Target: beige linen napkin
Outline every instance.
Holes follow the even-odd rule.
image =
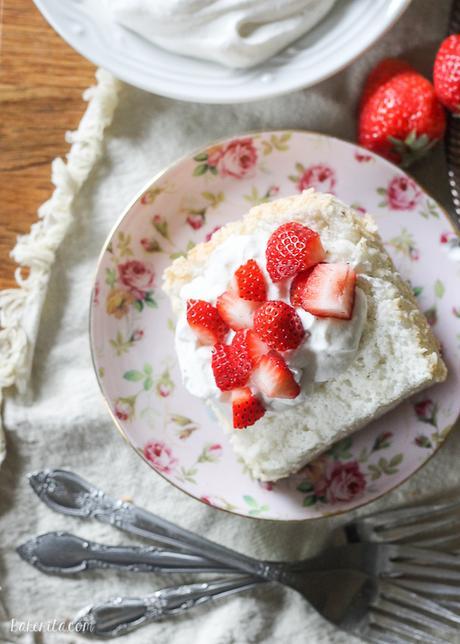
[[[156,576],[95,572],[70,579],[43,575],[20,560],[14,549],[20,542],[40,532],[62,529],[108,543],[131,542],[130,538],[106,526],[66,519],[40,504],[27,485],[26,472],[45,467],[68,467],[117,496],[128,496],[138,504],[210,538],[255,556],[275,559],[303,557],[318,551],[331,528],[349,517],[294,524],[259,521],[232,516],[196,502],[155,475],[121,439],[109,419],[92,371],[87,333],[89,295],[99,249],[122,208],[149,178],[177,157],[216,138],[261,128],[306,128],[350,139],[354,138],[356,102],[363,77],[381,56],[403,54],[429,75],[435,47],[445,32],[449,1],[415,0],[405,16],[378,45],[342,74],[311,89],[267,101],[241,105],[209,106],[183,103],[154,96],[122,84],[118,104],[109,127],[118,86],[108,74],[101,73],[84,126],[72,138],[73,146],[67,167],[59,163],[59,208],[54,200],[47,207],[40,245],[27,238],[22,244],[30,243],[23,263],[32,262],[40,277],[4,320],[10,339],[20,336],[29,353],[21,356],[23,368],[14,371],[18,352],[3,353],[1,365],[7,365],[9,377],[0,383],[12,385],[17,375],[24,375],[34,344],[40,305],[32,297],[35,290],[42,299],[48,277],[49,284],[39,326],[27,405],[11,388],[5,393],[4,418],[8,454],[0,472],[1,532],[0,642],[72,643],[85,640],[72,632],[47,632],[47,621],[70,619],[84,605],[117,594],[142,595],[180,579]],[[123,642],[166,644],[242,644],[253,642],[304,644],[352,642],[352,638],[327,624],[293,591],[269,586],[192,611],[182,617],[157,623],[124,638]],[[459,484],[460,439],[454,432],[447,444],[411,481],[365,510],[374,510],[449,490]],[[439,148],[415,172],[441,203],[448,204],[447,184],[442,152]],[[41,634],[18,632],[19,622],[43,623]],[[47,270],[64,233],[51,273]],[[60,234],[49,240],[49,228]],[[14,294],[8,293],[8,303],[14,301]]]

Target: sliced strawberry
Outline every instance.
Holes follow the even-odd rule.
[[[267,269],[273,282],[288,278],[324,260],[326,255],[318,233],[297,222],[289,222],[282,225],[273,232],[268,241],[266,251]]]
[[[353,310],[355,295],[356,274],[348,264],[344,263],[317,264],[314,268],[304,286],[302,297],[302,307],[307,311],[319,317],[330,317],[342,319],[351,319]]]
[[[266,343],[261,340],[253,330],[249,329],[245,329],[237,331],[232,341],[232,348],[235,352],[236,359],[240,360],[243,365],[246,360],[249,364],[249,370],[251,370],[258,362],[261,356],[267,353],[270,349]]]
[[[268,397],[279,398],[287,398],[292,399],[297,397],[300,392],[300,388],[288,366],[280,354],[276,351],[271,350],[267,355],[261,357],[258,365],[252,375],[252,381],[257,388]]]
[[[253,323],[253,317],[254,313],[259,306],[259,303],[246,300],[239,297],[235,291],[229,289],[219,296],[216,304],[218,313],[227,325],[234,330],[238,330],[252,327]]]
[[[203,300],[191,299],[187,301],[187,320],[189,325],[194,331],[202,344],[208,345],[212,345],[223,341],[229,330],[229,328],[219,314],[218,310],[209,303]]]
[[[238,358],[231,345],[219,344],[214,345],[211,361],[211,364],[216,384],[221,391],[227,391],[245,385],[249,377],[251,369],[251,365],[248,360],[246,363]]]
[[[238,295],[245,300],[256,301],[260,302],[267,300],[267,287],[264,275],[256,261],[252,259],[239,267],[235,272],[235,278]]]
[[[305,285],[307,281],[312,270],[311,268],[297,274],[292,281],[290,288],[290,301],[293,307],[302,307],[302,296]]]
[[[254,316],[254,330],[259,336],[270,348],[282,351],[296,348],[302,340],[305,334],[301,319],[293,307],[282,301],[269,301],[261,305],[256,312]]]
[[[233,423],[234,428],[241,429],[252,425],[265,414],[265,408],[256,396],[255,397],[247,386],[242,388],[238,388],[233,390],[231,395],[232,399]]]
[[[238,368],[241,373],[245,372],[249,375],[253,367],[253,363],[249,354],[247,343],[247,333],[254,333],[249,329],[244,329],[236,332],[231,344],[231,349],[234,362],[238,365]]]
[[[270,348],[253,330],[248,330],[246,336],[246,344],[248,353],[252,362],[253,366],[256,366],[263,355],[267,354]]]

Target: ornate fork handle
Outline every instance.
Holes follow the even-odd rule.
[[[189,609],[214,599],[224,597],[250,588],[259,583],[264,583],[259,579],[247,576],[238,578],[232,581],[223,580],[185,585],[161,589],[153,594],[143,598],[115,597],[103,603],[89,606],[82,610],[75,618],[74,623],[76,632],[83,633],[89,636],[101,638],[111,638],[126,634],[150,622],[185,612]]]
[[[138,507],[133,504],[114,500],[102,491],[72,472],[58,469],[41,471],[29,476],[29,482],[36,493],[49,507],[61,513],[84,518],[93,518],[145,539],[173,547],[241,571],[272,581],[280,581],[283,574],[283,567],[275,564],[269,564],[249,557],[204,538]]]
[[[102,544],[83,539],[73,534],[62,532],[50,532],[33,538],[24,543],[16,549],[23,559],[45,573],[73,574],[92,569],[105,569],[109,568],[134,572],[180,573],[201,572],[211,572],[215,573],[232,572],[226,566],[217,564],[205,558],[188,553],[167,550],[153,546],[115,546]]]

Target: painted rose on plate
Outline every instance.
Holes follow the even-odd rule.
[[[367,163],[373,160],[373,156],[370,154],[365,153],[362,149],[356,149],[354,155],[355,160],[359,163]]]
[[[437,407],[436,403],[434,403],[432,399],[428,398],[419,401],[414,404],[414,409],[417,419],[421,422],[427,423],[432,425],[436,427]]]
[[[148,291],[153,288],[155,276],[152,265],[148,263],[137,260],[131,260],[119,265],[118,268],[119,277],[120,281],[135,298],[140,300],[143,299]]]
[[[186,219],[187,224],[194,230],[198,230],[204,225],[205,221],[205,217],[204,213],[200,212],[191,212]]]
[[[120,320],[129,313],[131,306],[141,312],[145,305],[151,308],[156,308],[157,304],[154,298],[154,290],[155,275],[152,264],[138,259],[133,259],[122,261],[111,253],[111,258],[116,266],[106,268],[106,283],[110,288],[106,297],[106,313]],[[126,252],[132,255],[132,249],[127,247]],[[145,250],[142,240],[139,245]]]
[[[241,179],[256,165],[258,156],[257,151],[251,137],[240,139],[236,139],[231,142],[222,148],[216,150],[208,156],[208,165],[216,167],[220,176]]]
[[[158,395],[163,398],[169,397],[173,391],[175,386],[173,381],[170,376],[169,369],[165,369],[158,379],[156,386],[156,390]]]
[[[300,192],[309,188],[313,188],[318,191],[332,193],[336,184],[336,176],[334,170],[330,167],[324,164],[320,164],[318,165],[314,165],[307,168],[300,177],[297,186]]]
[[[318,191],[323,192],[334,193],[334,189],[336,184],[336,174],[333,168],[323,163],[313,165],[306,167],[301,162],[296,162],[295,165],[296,174],[289,174],[288,179],[293,182],[299,192],[312,188]]]
[[[177,463],[177,459],[173,455],[172,451],[163,441],[154,441],[147,443],[144,447],[143,452],[145,457],[153,466],[156,470],[165,474],[171,474]]]
[[[134,399],[131,397],[120,397],[116,400],[114,409],[116,417],[120,420],[124,421],[128,421],[132,419],[134,414]]]
[[[387,189],[387,196],[388,206],[393,210],[413,210],[419,202],[421,197],[421,192],[416,183],[408,177],[404,176],[396,176],[390,182]]]
[[[218,144],[195,156],[194,159],[199,164],[194,169],[193,176],[198,177],[203,175],[209,172],[214,175],[218,175],[223,178],[230,178],[240,180],[246,177],[256,165],[258,160],[258,153],[251,136],[242,138],[235,139],[225,144]]]
[[[307,495],[304,499],[303,506],[309,506],[317,503],[332,504],[349,502],[362,495],[366,488],[366,479],[357,460],[346,461],[340,460],[331,460],[330,455],[324,454],[310,463],[295,476],[302,479],[297,486],[297,490]]]
[[[144,250],[148,253],[161,252],[162,249],[161,249],[160,245],[157,240],[153,237],[145,237],[140,240],[140,243]]]
[[[325,476],[316,483],[314,488],[316,496],[320,498],[324,498],[326,502],[331,504],[335,503],[348,502],[359,496],[364,492],[366,485],[366,481],[364,476],[357,461],[344,462],[338,461],[333,462],[329,462],[326,468]]]

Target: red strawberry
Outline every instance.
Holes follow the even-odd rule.
[[[293,375],[280,354],[273,350],[261,358],[258,365],[252,375],[252,381],[257,388],[268,397],[285,398],[296,398],[300,392],[300,388]]]
[[[229,289],[219,296],[216,304],[218,312],[223,320],[231,329],[236,330],[252,327],[253,323],[253,317],[255,310],[259,307],[259,303],[241,299],[234,290]]]
[[[261,356],[265,354],[269,351],[269,347],[261,340],[253,330],[249,329],[237,331],[232,341],[232,347],[239,360],[248,360],[250,365],[250,369],[257,364]]]
[[[300,343],[305,335],[305,331],[300,318],[294,308],[282,301],[270,301],[261,305],[254,315],[254,330],[259,336],[270,348],[283,351],[296,348]]]
[[[350,319],[353,311],[355,292],[356,275],[349,265],[344,263],[332,263],[328,264],[319,264],[314,268],[304,286],[302,297],[302,305],[305,310],[319,317],[330,317],[342,319]]]
[[[233,390],[231,395],[232,399],[233,423],[234,428],[241,429],[252,425],[265,414],[265,408],[256,396],[255,397],[247,386],[242,388],[238,388]]]
[[[289,222],[282,225],[273,232],[268,241],[266,251],[267,269],[273,282],[280,281],[312,266],[325,259],[325,253],[319,235],[308,227],[296,222]]]
[[[218,342],[222,342],[229,331],[227,324],[223,321],[219,314],[217,309],[209,303],[203,300],[198,300],[192,299],[187,301],[187,320],[189,325],[195,332],[202,344],[209,345],[213,345]]]
[[[246,337],[246,342],[248,353],[252,362],[253,366],[257,365],[261,357],[270,351],[270,347],[252,330],[248,330]]]
[[[392,78],[396,74],[403,71],[413,71],[413,69],[409,63],[402,59],[397,59],[389,58],[381,61],[370,73],[366,80],[361,99],[361,101],[366,100],[371,93]]]
[[[406,62],[393,59],[384,59],[376,66],[367,79],[361,98],[358,132],[358,142],[363,146],[405,167],[425,154],[444,134],[446,122],[445,114],[442,106],[436,97],[433,85]]]
[[[259,266],[256,261],[251,259],[240,267],[235,272],[235,279],[239,296],[245,300],[258,301],[266,301],[267,289],[265,278]]]
[[[434,64],[433,74],[434,86],[437,97],[445,107],[455,114],[460,116],[460,34],[453,34],[446,38],[442,43],[437,53]]]
[[[292,281],[290,288],[290,300],[293,307],[302,307],[302,296],[304,287],[307,280],[313,269],[308,269],[297,274]]]
[[[236,332],[231,344],[231,348],[233,359],[239,366],[240,372],[245,372],[249,375],[253,367],[253,363],[250,355],[249,354],[247,343],[247,333],[254,333],[249,329],[244,329]]]
[[[219,344],[214,345],[212,354],[211,363],[214,376],[217,387],[222,391],[227,391],[245,385],[250,374],[251,364],[240,360],[233,350],[231,345]]]

